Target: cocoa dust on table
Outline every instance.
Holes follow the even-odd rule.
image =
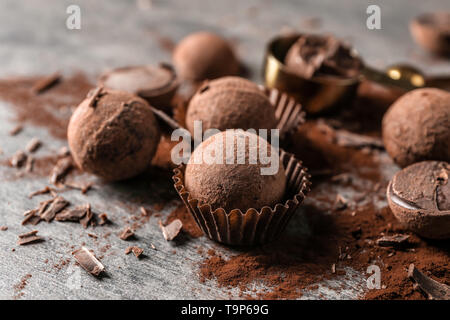
[[[369,83],[362,83],[355,104],[330,117],[308,120],[283,147],[300,158],[309,169],[313,177],[313,187],[302,208],[291,222],[292,227],[277,241],[271,244],[250,249],[219,247],[215,250],[210,250],[198,266],[201,282],[216,279],[218,286],[239,288],[243,297],[266,299],[292,299],[301,297],[307,290],[315,290],[322,280],[350,277],[344,269],[350,267],[364,273],[370,264],[377,264],[381,269],[383,287],[379,290],[365,290],[364,299],[424,299],[423,295],[413,287],[413,283],[407,278],[407,267],[412,263],[425,274],[442,283],[450,284],[448,241],[431,242],[420,238],[402,228],[392,214],[385,201],[385,192],[388,180],[382,172],[383,166],[393,166],[384,151],[372,147],[354,148],[344,147],[338,144],[336,137],[341,129],[379,138],[381,119],[387,108],[399,94]],[[16,122],[24,128],[28,124],[46,127],[55,138],[66,139],[66,127],[72,110],[86,95],[92,85],[84,74],[77,74],[70,77],[65,77],[57,84],[38,95],[32,93],[31,89],[39,77],[0,80],[0,99],[11,103],[16,114]],[[183,222],[183,231],[193,238],[201,237],[202,233],[184,206],[178,206],[167,217],[166,224],[178,218]],[[167,135],[160,144],[153,164],[164,169],[174,168],[170,160],[170,151],[173,144]],[[406,244],[400,248],[378,246],[375,241],[383,236],[401,234],[410,236]],[[55,156],[47,158],[35,158],[34,175],[48,175],[59,157]],[[253,282],[262,282],[268,289],[255,292],[251,290]],[[144,215],[129,223],[146,223],[151,215]],[[295,226],[307,223],[308,232],[297,232]],[[184,108],[179,108],[175,114],[181,123],[184,115]],[[161,202],[152,207],[156,212],[161,211],[166,203]],[[337,191],[344,188],[352,193],[342,195]],[[18,293],[26,285],[27,277],[18,288]],[[164,170],[168,180],[172,177],[170,171]],[[99,251],[104,252],[110,248],[108,244]],[[175,99],[176,104],[182,106],[187,105]]]
[[[201,282],[214,279],[220,287],[239,288],[242,296],[248,298],[271,299],[299,299],[306,290],[317,290],[317,283],[338,277],[349,277],[344,268],[349,266],[365,275],[368,265],[375,264],[381,268],[381,289],[367,290],[365,281],[361,284],[365,292],[363,299],[425,299],[424,295],[417,291],[408,277],[408,267],[412,262],[421,271],[441,283],[450,284],[449,241],[432,242],[425,240],[403,229],[393,215],[385,201],[385,192],[388,180],[380,171],[383,165],[393,166],[392,162],[386,158],[384,151],[368,148],[354,148],[342,147],[335,142],[336,130],[350,127],[356,132],[378,138],[382,114],[397,95],[390,92],[380,98],[375,93],[383,90],[366,82],[359,91],[359,96],[354,105],[329,119],[309,119],[292,138],[285,148],[302,159],[313,175],[313,187],[302,208],[290,224],[307,223],[309,231],[305,235],[289,229],[279,240],[271,244],[248,250],[233,249],[226,257],[217,252],[228,249],[210,250],[200,267]],[[385,235],[404,234],[411,235],[406,245],[400,248],[379,247],[375,241]],[[353,196],[344,197],[337,192],[337,185],[351,190]],[[249,293],[253,284],[260,282],[268,289]],[[340,195],[345,204],[336,206],[336,199]],[[379,98],[374,102],[373,95]]]

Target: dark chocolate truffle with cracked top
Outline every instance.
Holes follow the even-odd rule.
[[[449,56],[450,54],[450,12],[437,12],[435,13],[427,13],[419,16],[412,20],[410,24],[410,30],[415,40],[419,45],[433,53],[438,55]]]
[[[404,167],[413,163],[425,160],[433,160],[450,161],[450,93],[443,90],[432,88],[423,88],[414,90],[403,95],[391,106],[383,117],[382,126],[382,132],[384,144],[387,151],[392,158],[399,166]]]
[[[239,72],[239,63],[228,41],[217,35],[209,32],[198,32],[189,35],[182,40],[175,48],[173,56],[173,61],[176,69],[181,78],[195,81],[199,81],[207,79],[214,79],[220,77],[231,75],[237,75]]]
[[[100,87],[90,92],[88,96],[77,108],[71,117],[68,129],[68,139],[70,150],[76,164],[83,170],[100,176],[107,180],[120,180],[130,178],[142,172],[149,166],[160,139],[160,133],[158,124],[147,102],[129,92],[109,90]]]
[[[388,202],[390,207],[397,219],[401,222],[409,229],[424,237],[434,239],[439,239],[450,238],[450,183],[449,179],[450,171],[450,164],[446,162],[432,161],[423,161],[409,166],[398,172],[393,178],[388,187],[387,194]]]
[[[198,120],[202,121],[203,131],[214,128],[222,131],[228,129],[241,129],[245,130],[250,129],[275,129],[277,125],[277,120],[275,114],[275,109],[266,95],[257,85],[250,81],[239,77],[224,77],[206,83],[200,88],[190,101],[186,116],[186,126],[192,134],[194,130],[194,121]]]
[[[212,136],[206,140],[195,149],[186,167],[185,174],[185,186],[191,198],[198,199],[201,204],[209,204],[213,210],[223,208],[228,212],[234,209],[239,209],[244,213],[250,208],[260,209],[264,206],[272,207],[282,201],[286,186],[286,177],[283,165],[279,160],[279,152],[265,140],[254,134],[240,130],[233,130],[226,132],[222,132]],[[256,161],[250,162],[250,154],[258,154],[261,147],[267,147],[267,154],[274,156],[278,162],[278,167],[272,162],[274,170],[266,175],[261,174],[261,168],[267,168],[271,165],[261,163],[259,156]],[[222,165],[212,161],[207,161],[203,157],[216,148],[222,149]],[[228,150],[234,150],[234,157],[226,155],[227,144],[231,146]],[[239,156],[246,161],[237,162]],[[242,142],[243,148],[237,148]]]
[[[99,81],[99,85],[109,89],[127,91],[141,97],[153,106],[159,108],[166,109],[175,93],[178,87],[178,82],[174,70],[168,65],[162,64],[158,66],[134,66],[118,68],[107,72],[100,76]]]

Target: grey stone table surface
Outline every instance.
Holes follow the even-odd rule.
[[[170,54],[161,43],[169,39],[175,43],[190,32],[207,29],[220,33],[233,40],[238,54],[251,71],[251,77],[256,81],[261,81],[260,75],[265,43],[272,36],[285,30],[308,30],[313,27],[307,22],[312,18],[320,18],[320,28],[312,30],[331,32],[353,43],[368,64],[381,68],[400,62],[412,63],[433,74],[450,72],[450,64],[444,60],[431,59],[412,42],[407,26],[410,19],[422,12],[444,9],[450,10],[450,2],[446,0],[428,1],[419,0],[397,1],[326,0],[288,1],[251,0],[203,1],[143,0],[139,1],[39,0],[35,1],[15,0],[1,0],[0,8],[0,77],[23,75],[46,74],[58,70],[69,74],[80,69],[94,76],[105,69],[126,65],[170,61]],[[197,252],[197,245],[206,249],[216,246],[204,237],[177,244],[168,243],[162,237],[155,218],[137,231],[138,239],[134,242],[149,252],[148,257],[140,261],[122,253],[128,245],[115,236],[122,227],[116,224],[92,231],[100,236],[97,240],[90,238],[81,226],[61,223],[39,224],[37,228],[46,241],[32,246],[16,247],[17,235],[32,229],[20,225],[23,211],[34,207],[41,198],[29,199],[25,196],[47,184],[47,178],[34,179],[6,180],[0,183],[0,226],[6,225],[9,229],[0,233],[0,299],[17,298],[17,286],[23,276],[32,274],[25,288],[21,289],[21,299],[201,299],[230,298],[229,290],[218,288],[212,280],[201,284],[198,279],[198,263],[202,258]],[[155,179],[137,179],[132,185],[117,183],[94,190],[88,197],[95,211],[105,211],[119,221],[133,214],[123,203],[123,199],[146,197],[145,205],[151,206],[161,201],[162,197],[169,200],[161,215],[167,214],[180,203],[169,181]],[[44,141],[54,141],[50,144],[45,144],[40,153],[52,153],[65,143],[51,137],[44,128],[30,126],[19,136],[12,138],[8,134],[13,126],[11,107],[0,100],[0,145],[2,162],[17,150],[24,147],[31,137],[38,136]],[[82,271],[71,262],[62,268],[50,267],[72,256],[68,243],[78,245],[82,243],[98,252],[103,246],[112,245],[102,260],[108,271],[108,276],[99,280]],[[356,275],[338,292],[321,286],[301,298],[312,298],[350,299],[359,297],[364,291],[365,276],[349,270]],[[366,9],[369,4],[378,4],[381,9],[382,30],[367,30],[366,25]],[[68,30],[65,23],[67,18],[66,7],[75,3],[81,7],[81,30]],[[63,194],[73,203],[86,202],[85,196],[74,190]],[[395,165],[387,168],[385,174],[389,177],[395,170]],[[108,232],[114,234],[107,240],[101,236]],[[231,297],[238,298],[238,292],[231,290]],[[150,251],[150,244],[154,244],[158,251]],[[0,171],[10,170],[1,166]]]

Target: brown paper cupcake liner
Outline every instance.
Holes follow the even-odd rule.
[[[277,121],[277,126],[275,129],[280,129],[280,139],[284,139],[296,130],[297,130],[299,126],[305,122],[305,112],[304,112],[301,104],[295,101],[295,99],[277,89],[270,89],[260,85],[261,90],[266,94],[275,109],[275,114]],[[155,115],[172,129],[185,128],[168,115],[161,111]]]
[[[219,208],[213,211],[209,204],[200,204],[198,200],[191,197],[184,185],[184,179],[185,165],[181,165],[175,169],[173,178],[175,188],[189,211],[202,231],[212,240],[229,245],[254,245],[267,243],[273,240],[281,234],[298,207],[303,201],[307,193],[310,189],[309,175],[306,168],[302,166],[301,161],[297,160],[293,155],[280,150],[280,160],[283,164],[285,169],[287,180],[287,185],[283,202],[270,207],[266,206],[258,210],[251,208],[244,213],[239,209],[235,209],[227,213],[223,208]]]
[[[304,112],[301,104],[287,94],[280,91],[278,89],[261,86],[261,88],[265,93],[274,107],[276,119],[278,120],[277,127],[280,131],[280,139],[283,139],[297,130],[299,126],[305,122],[305,112]]]

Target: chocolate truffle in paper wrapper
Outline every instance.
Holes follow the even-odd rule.
[[[277,237],[284,229],[289,220],[303,200],[310,186],[309,177],[301,163],[291,155],[282,151],[281,154],[275,153],[280,166],[273,175],[262,175],[255,170],[264,166],[260,164],[192,164],[194,154],[187,165],[178,167],[173,178],[175,182],[175,188],[199,226],[207,236],[216,241],[231,245],[252,245],[269,242]],[[195,152],[200,153],[221,136],[226,136],[226,131],[215,135],[203,142],[204,146],[200,145]],[[250,133],[239,130],[234,136],[236,140],[249,138]],[[266,141],[265,146],[276,152]],[[257,137],[258,141],[262,145],[262,138]]]

